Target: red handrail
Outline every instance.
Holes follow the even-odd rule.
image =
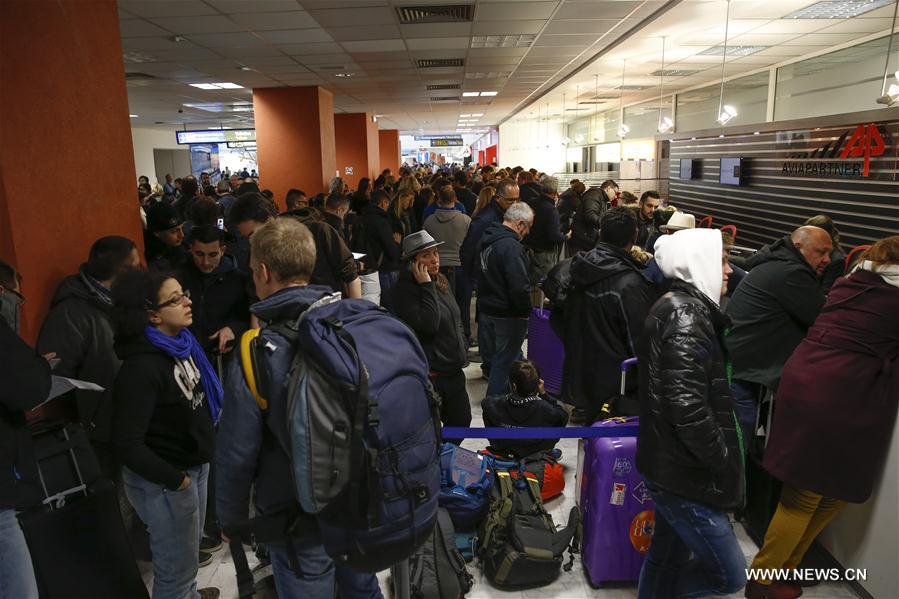
[[[848,271],[851,264],[854,256],[859,253],[867,250],[871,248],[871,245],[859,245],[852,249],[847,255],[845,259],[844,268],[844,272]]]

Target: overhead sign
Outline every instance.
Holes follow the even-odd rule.
[[[415,141],[428,141],[430,147],[440,147],[459,146],[463,146],[464,142],[462,136],[415,136]]]
[[[257,143],[254,141],[248,141],[246,142],[228,142],[226,146],[229,148],[257,149]]]
[[[845,130],[837,139],[832,139],[825,144],[808,147],[815,134],[811,131],[789,132],[779,133],[777,137],[778,147],[785,149],[786,157],[782,165],[781,175],[814,177],[869,178],[871,160],[887,153],[887,148],[892,142],[890,134],[884,129],[873,124],[860,124],[853,129]],[[805,146],[804,151],[796,151],[798,147]]]
[[[178,131],[176,133],[177,143],[185,145],[190,144],[213,143],[239,142],[254,141],[257,139],[255,129],[220,129],[218,130]]]

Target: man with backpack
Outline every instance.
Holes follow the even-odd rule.
[[[287,422],[288,396],[283,385],[272,384],[270,394],[265,383],[278,383],[289,379],[294,353],[291,342],[282,335],[272,334],[265,338],[266,364],[256,371],[256,380],[248,381],[242,360],[231,361],[225,379],[225,401],[220,427],[216,464],[218,514],[224,531],[229,532],[232,526],[247,520],[253,485],[257,516],[284,531],[282,539],[265,543],[270,554],[278,597],[302,599],[334,596],[335,583],[343,598],[382,598],[375,574],[362,574],[333,561],[317,536],[315,518],[304,514],[293,520],[287,515],[297,502],[290,459],[286,451],[290,446]],[[308,285],[315,265],[315,241],[306,227],[294,219],[276,219],[254,231],[251,241],[251,270],[260,301],[252,309],[259,319],[271,325],[296,319],[315,303],[333,296],[329,287]],[[267,405],[264,413],[250,388],[266,395]],[[300,531],[291,535],[287,529]],[[284,525],[276,525],[280,517]]]

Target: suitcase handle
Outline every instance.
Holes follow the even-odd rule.
[[[80,492],[85,496],[89,495],[74,451],[74,445],[65,426],[61,429],[66,441],[66,450],[70,456],[76,473],[78,477],[79,485],[56,494],[52,496],[47,496],[49,491],[46,484],[41,468],[41,463],[39,459],[37,462],[37,468],[40,481],[46,498],[42,503],[58,509],[64,507],[67,496]],[[56,455],[63,452],[55,452],[47,455]]]
[[[627,372],[630,367],[637,364],[639,358],[633,357],[625,360],[620,364],[621,376],[620,393],[623,397],[625,393],[625,386]]]

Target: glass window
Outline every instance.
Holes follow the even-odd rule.
[[[625,107],[625,116],[624,123],[631,128],[627,138],[634,138],[651,137],[656,135],[659,123],[659,100],[655,99],[635,106]],[[662,101],[662,117],[671,117],[671,96],[665,96]]]
[[[769,77],[769,71],[724,82],[724,104],[733,106],[737,111],[737,116],[730,121],[727,126],[760,123],[766,122],[766,113]],[[720,127],[717,122],[719,101],[720,83],[695,90],[677,94],[677,109],[675,127],[678,132],[690,131]]]
[[[775,120],[784,120],[853,112],[883,107],[874,101],[881,95],[883,71],[889,37],[882,38],[782,67],[777,70],[777,78],[775,102]],[[888,70],[890,79],[899,66],[899,55],[896,51],[899,40],[899,34],[893,34],[893,52]]]

